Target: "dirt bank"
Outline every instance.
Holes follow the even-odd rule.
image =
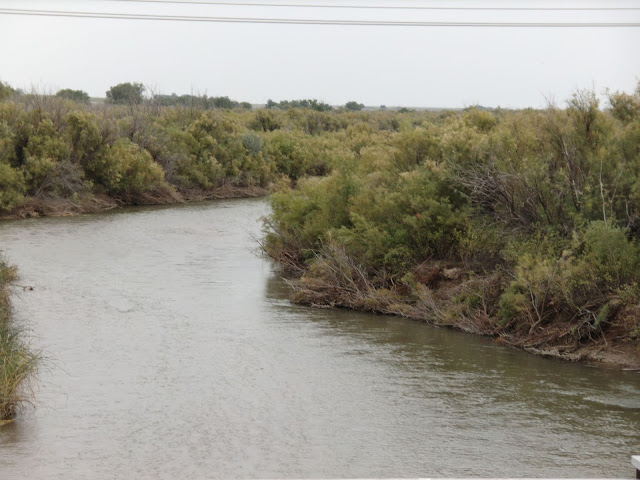
[[[162,189],[136,194],[130,194],[117,197],[113,196],[89,194],[72,198],[65,198],[46,196],[42,196],[31,198],[21,205],[11,210],[0,213],[0,219],[16,219],[46,216],[67,216],[92,213],[128,206],[143,205],[162,205],[202,201],[213,199],[260,197],[268,194],[268,190],[261,187],[239,187],[226,185],[221,187],[210,189],[186,189],[182,190]]]
[[[494,275],[481,276],[469,274],[460,268],[447,268],[433,264],[417,283],[411,286],[399,284],[391,288],[377,288],[358,272],[343,265],[338,269],[307,272],[289,282],[293,288],[292,302],[319,308],[346,308],[362,311],[401,316],[429,324],[492,337],[496,343],[544,356],[558,358],[566,361],[591,363],[621,369],[640,370],[640,305],[628,306],[620,309],[612,320],[595,328],[586,322],[579,326],[573,318],[560,318],[538,325],[505,325],[496,315],[501,281]],[[471,297],[470,292],[482,291],[483,295]]]

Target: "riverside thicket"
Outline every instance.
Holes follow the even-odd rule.
[[[360,146],[352,133],[380,120],[340,111],[319,111],[311,108],[263,109],[254,112],[246,102],[236,102],[224,97],[156,95],[149,99],[142,98],[144,87],[140,84],[120,84],[109,89],[107,103],[90,104],[86,92],[64,89],[56,95],[24,94],[0,83],[0,214],[6,217],[91,211],[124,204],[161,203],[221,196],[264,194],[268,185],[283,180],[294,180],[309,175],[326,175],[342,157],[352,156]],[[390,116],[379,121],[393,123]],[[315,100],[309,106],[322,105]]]
[[[498,337],[501,341],[534,351],[572,358],[604,358],[603,351],[625,352],[626,363],[638,365],[640,347],[640,87],[634,94],[614,93],[609,96],[610,108],[601,109],[594,92],[577,91],[562,108],[514,111],[475,109],[431,115],[411,114],[409,123],[394,115],[391,120],[401,122],[395,131],[377,131],[369,124],[357,127],[361,148],[334,164],[334,169],[327,177],[302,179],[296,186],[272,195],[273,214],[266,221],[265,251],[298,274],[293,300],[310,305],[337,306],[406,316]]]
[[[405,316],[494,336],[502,341],[534,351],[579,358],[597,356],[600,351],[621,351],[638,362],[640,329],[640,88],[632,93],[609,93],[607,105],[601,105],[593,92],[577,91],[562,108],[514,110],[470,108],[459,111],[360,111],[361,106],[336,109],[316,100],[269,102],[268,108],[255,110],[225,97],[157,96],[144,100],[142,84],[112,86],[108,104],[87,104],[85,95],[23,95],[0,84],[0,214],[13,216],[95,210],[121,204],[162,203],[224,195],[256,194],[272,187],[272,213],[265,221],[264,251],[296,273],[294,300],[313,305],[331,305]]]

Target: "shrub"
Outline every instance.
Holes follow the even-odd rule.
[[[263,143],[260,137],[253,133],[248,133],[241,137],[244,148],[252,155],[256,155],[261,152],[263,147]]]
[[[344,108],[347,110],[352,111],[359,111],[364,109],[364,104],[359,103],[355,101],[350,101],[345,104]]]
[[[65,119],[67,140],[71,148],[70,157],[74,162],[84,166],[91,161],[103,143],[102,137],[100,133],[96,117],[88,112],[74,111],[68,114]]]
[[[277,131],[265,138],[264,153],[267,159],[272,160],[275,165],[276,172],[284,174],[293,179],[297,179],[303,176],[307,171],[312,163],[312,159],[308,151],[304,147],[301,135],[294,132],[285,133],[281,131]]]
[[[97,184],[103,186],[108,193],[139,193],[151,190],[164,184],[164,175],[161,167],[154,162],[150,154],[128,140],[120,138],[113,145],[103,148],[87,165],[87,172],[92,180]]]
[[[18,205],[22,202],[24,189],[25,189],[24,180],[21,172],[4,163],[0,163],[0,210],[9,210]]]
[[[56,96],[70,100],[79,103],[88,105],[90,102],[90,98],[87,92],[80,90],[64,89],[57,92]]]
[[[23,168],[27,191],[31,195],[35,194],[40,188],[44,180],[55,167],[57,163],[68,159],[70,154],[70,150],[64,138],[58,132],[55,128],[52,121],[45,117],[37,126],[31,134],[24,152],[25,158]]]
[[[253,119],[249,125],[250,128],[257,131],[270,132],[281,128],[281,124],[276,118],[273,112],[264,109],[257,110]]]
[[[106,93],[106,103],[127,105],[140,104],[143,100],[143,92],[145,91],[145,87],[140,83],[121,83],[111,87]]]
[[[628,239],[626,230],[615,226],[610,226],[601,221],[595,221],[588,226],[583,236],[584,246],[584,254],[596,269],[598,283],[610,290],[617,289],[624,285],[640,281],[640,245]]]
[[[40,359],[39,355],[30,349],[25,339],[24,331],[15,325],[13,321],[9,296],[9,288],[17,276],[15,268],[8,266],[4,260],[0,258],[0,420],[8,420],[14,418],[20,405],[31,403],[33,394],[32,385],[37,372]]]
[[[640,94],[638,91],[633,95],[627,94],[623,92],[617,92],[609,95],[609,101],[611,105],[611,112],[614,117],[624,123],[628,123],[636,118],[640,115]]]
[[[6,100],[15,95],[18,93],[17,91],[7,84],[0,82],[0,101],[2,101]]]
[[[177,173],[188,182],[192,182],[201,187],[208,188],[214,186],[226,177],[232,180],[238,180],[242,172],[242,166],[247,156],[247,151],[243,145],[241,137],[235,133],[235,125],[225,118],[203,114],[184,131],[175,133],[174,140],[179,147],[184,148],[186,155],[178,161]]]

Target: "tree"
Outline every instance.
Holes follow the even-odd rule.
[[[78,103],[89,104],[90,100],[88,93],[81,90],[63,89],[56,93],[56,96],[59,97],[71,100]]]
[[[331,111],[333,107],[327,103],[313,99],[287,100],[283,100],[277,103],[270,99],[266,103],[266,108],[269,109],[277,108],[283,110],[294,109],[292,108],[308,109],[321,112]]]
[[[364,104],[359,103],[355,101],[350,101],[345,104],[345,109],[351,111],[360,111],[364,109]]]
[[[124,105],[139,104],[143,102],[143,92],[145,91],[145,87],[140,83],[128,83],[121,83],[115,86],[113,86],[106,92],[107,102],[111,104],[126,104]]]
[[[7,84],[0,82],[0,101],[1,101],[5,100],[14,95],[18,93],[17,91]]]
[[[608,97],[611,107],[611,112],[614,117],[626,124],[634,120],[640,113],[640,84],[639,82],[635,95],[622,92],[609,93]]]
[[[324,112],[326,111],[330,111],[334,108],[332,106],[324,102],[319,101],[315,100],[311,100],[311,108],[316,111]]]
[[[211,102],[214,108],[231,109],[236,107],[240,104],[235,101],[230,99],[227,95],[223,97],[214,97],[210,99]]]

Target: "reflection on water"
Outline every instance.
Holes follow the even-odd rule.
[[[271,264],[255,253],[256,219],[268,210],[263,200],[235,200],[165,208],[154,208],[74,218],[42,219],[0,223],[0,245],[20,268],[23,282],[37,287],[15,300],[18,315],[30,321],[36,344],[51,356],[49,371],[43,372],[39,408],[0,428],[0,470],[6,478],[196,478],[391,477],[431,476],[632,477],[629,455],[640,452],[640,374],[604,370],[539,358],[492,344],[490,340],[391,317],[361,314],[342,310],[314,310],[288,303],[288,287]]]

